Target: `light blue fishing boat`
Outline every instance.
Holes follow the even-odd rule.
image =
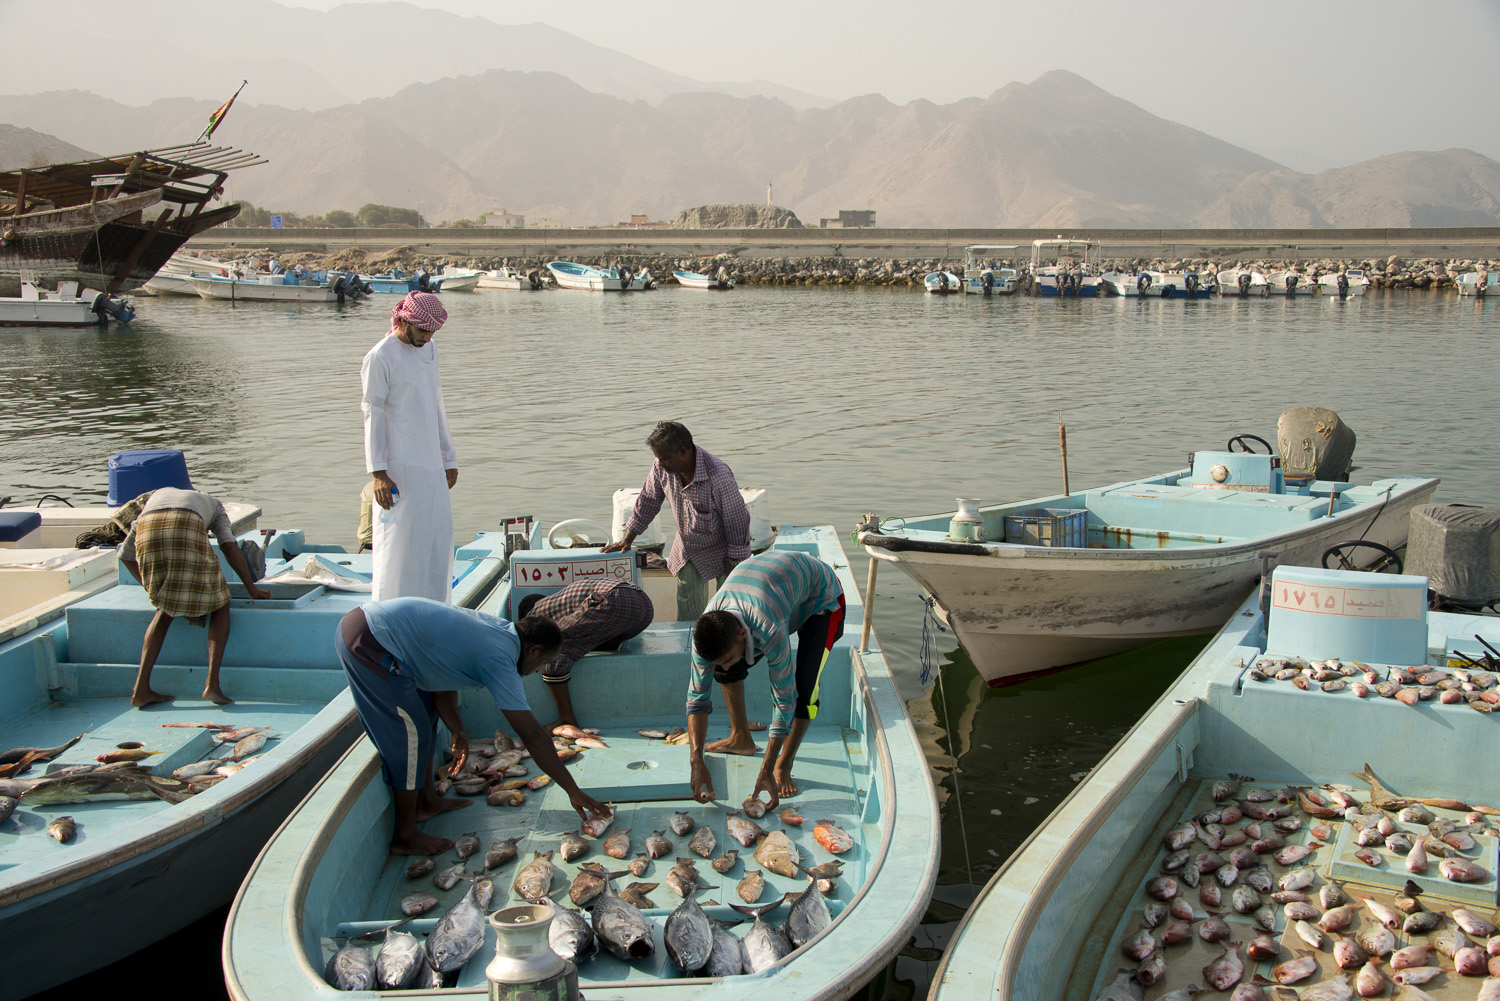
[[[6,746],[52,748],[82,735],[77,744],[12,780],[0,780],[0,796],[21,794],[15,810],[0,825],[0,935],[18,961],[0,984],[0,999],[21,998],[119,960],[181,929],[229,902],[259,848],[299,801],[351,745],[361,731],[330,641],[337,621],[367,598],[373,557],[307,543],[301,531],[248,533],[244,538],[266,541],[269,600],[251,601],[231,572],[231,629],[220,680],[234,704],[221,707],[200,699],[206,663],[206,633],[186,622],[174,622],[153,672],[153,688],[178,696],[174,702],[136,711],[128,705],[146,626],[154,612],[143,590],[123,569],[119,584],[67,606],[64,616],[0,645],[0,728]],[[228,758],[233,746],[215,743],[213,729],[187,725],[200,722],[266,728],[274,735],[243,769],[198,792],[173,771],[210,758]],[[503,536],[488,532],[457,552],[455,602],[472,603],[491,590],[503,567]],[[156,751],[140,762],[148,774],[133,769],[85,775],[103,801],[69,802],[51,774],[69,766],[97,765],[97,756],[125,750]],[[60,957],[58,943],[77,940],[79,913],[109,914],[109,931]],[[66,844],[47,836],[48,824],[71,815],[78,833]]]
[[[1281,977],[1305,996],[1353,998],[1355,970],[1371,994],[1403,996],[1388,981],[1393,966],[1368,965],[1349,951],[1381,952],[1447,940],[1446,952],[1407,966],[1445,967],[1408,997],[1473,998],[1497,986],[1453,969],[1474,962],[1483,977],[1485,925],[1496,909],[1496,814],[1500,812],[1500,777],[1486,757],[1495,744],[1494,689],[1500,616],[1429,611],[1429,578],[1278,566],[1264,593],[1253,594],[1165,694],[997,872],[966,914],[932,979],[930,1001],[1086,1001],[1106,995],[1124,1001],[1197,987],[1227,991],[1305,955],[1306,973]],[[1224,887],[1220,907],[1204,904],[1221,881],[1218,865],[1197,873],[1216,838],[1222,858],[1253,845],[1246,869],[1227,861],[1236,890],[1251,884],[1303,894],[1304,918],[1294,919],[1261,888],[1266,910],[1239,913]],[[1422,913],[1442,915],[1443,929],[1426,931],[1391,905],[1414,884]],[[1195,916],[1169,932],[1173,918],[1147,918],[1148,906],[1189,904]],[[1394,935],[1359,898],[1370,898],[1395,918]],[[1142,971],[1127,951],[1160,956]],[[1355,912],[1323,918],[1342,898]],[[1423,840],[1432,849],[1420,863],[1410,860]],[[1479,947],[1450,959],[1457,944]]]
[[[655,288],[655,284],[648,271],[634,272],[627,268],[613,267],[597,268],[573,262],[553,261],[545,265],[559,288],[573,290],[596,291],[634,291]]]
[[[384,275],[359,275],[359,280],[370,287],[371,292],[404,295],[413,291],[437,291],[430,278],[423,273],[417,274],[409,274],[400,268],[393,268]]]
[[[1270,564],[1317,565],[1335,545],[1356,541],[1395,549],[1405,543],[1411,510],[1430,499],[1438,479],[1404,474],[1357,485],[1346,481],[1355,437],[1331,410],[1293,407],[1282,416],[1277,436],[1282,454],[1250,454],[1237,448],[1272,448],[1255,435],[1236,435],[1223,450],[1191,452],[1192,467],[1052,496],[983,506],[975,499],[959,498],[959,511],[862,525],[861,542],[873,557],[901,569],[929,594],[989,685],[999,685],[1123,651],[1158,638],[1211,633],[1222,625]],[[1309,457],[1331,440],[1341,442],[1342,461],[1322,470]],[[1363,544],[1352,557],[1360,567],[1378,557]]]
[[[934,271],[924,276],[924,287],[926,292],[930,294],[945,294],[962,293],[964,289],[963,280],[951,271]]]
[[[831,820],[854,840],[827,904],[833,920],[821,933],[760,975],[723,978],[685,974],[672,966],[662,940],[664,920],[682,902],[665,879],[675,857],[692,857],[686,836],[670,834],[669,817],[681,810],[716,834],[717,853],[738,848],[740,860],[722,874],[698,858],[701,906],[715,919],[738,921],[736,883],[762,865],[726,830],[726,807],[736,808],[752,789],[761,757],[706,755],[720,803],[699,804],[688,795],[688,747],[659,740],[660,733],[683,725],[691,623],[659,621],[615,652],[595,652],[574,665],[570,692],[579,721],[599,728],[608,747],[587,750],[569,764],[583,790],[616,806],[610,833],[630,830],[633,858],[652,831],[666,831],[675,845],[640,877],[658,885],[644,914],[651,926],[655,955],[630,964],[604,951],[577,966],[578,983],[588,998],[710,998],[745,992],[780,998],[819,999],[849,997],[904,946],[924,911],[937,870],[938,814],[928,767],[882,654],[872,640],[860,650],[861,601],[833,528],[781,527],[774,546],[813,554],[836,568],[848,602],[848,624],[821,677],[820,708],[798,753],[795,777],[801,794],[782,802],[806,819],[793,827],[769,813],[759,823],[767,830],[785,830],[809,867],[835,858],[815,840],[814,824]],[[467,883],[438,891],[430,878],[405,879],[406,858],[388,854],[394,814],[375,750],[362,739],[301,805],[260,855],[232,907],[225,934],[225,977],[231,997],[248,1001],[342,996],[324,981],[325,964],[346,939],[402,919],[401,899],[418,889],[440,896],[440,908],[401,926],[421,938],[466,891]],[[475,805],[439,815],[425,829],[448,838],[476,830],[482,845],[517,836],[520,858],[494,870],[494,909],[520,902],[511,886],[519,868],[579,827],[579,818],[555,784],[530,791],[520,807]],[[516,593],[545,588],[549,576],[634,575],[634,554],[602,554],[597,548],[541,549],[539,535],[532,551],[513,554],[511,572],[481,608],[505,616]],[[459,693],[470,740],[493,731],[500,718],[486,692]],[[486,991],[485,965],[495,958],[495,932],[487,929],[485,943],[456,976],[461,991]],[[594,843],[575,863],[556,855],[552,889],[567,906],[566,888],[584,863],[601,862],[623,870]],[[808,888],[808,879],[766,872],[762,903]],[[751,720],[769,718],[769,685],[754,675],[744,688]],[[528,696],[539,719],[550,719],[551,701],[535,675],[527,679]],[[722,699],[718,704],[711,730],[723,728]],[[784,905],[767,917],[778,926],[788,912]],[[447,853],[436,860],[441,870],[456,860]],[[483,850],[468,867],[479,869]]]

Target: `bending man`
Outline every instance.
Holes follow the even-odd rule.
[[[543,669],[543,678],[556,705],[558,717],[547,729],[563,725],[580,726],[575,716],[568,687],[572,665],[593,650],[617,650],[621,644],[642,632],[653,621],[654,611],[650,598],[640,587],[629,581],[584,581],[574,582],[549,595],[532,594],[523,599],[517,610],[518,616],[539,615],[555,622],[562,633],[562,646],[559,655]]]
[[[691,790],[700,803],[714,799],[714,789],[702,756],[705,750],[751,755],[756,749],[745,712],[744,681],[751,667],[765,661],[774,707],[767,746],[753,796],[767,792],[770,810],[784,797],[798,793],[791,775],[795,757],[810,720],[817,715],[819,677],[833,645],[842,635],[846,599],[834,571],[824,562],[801,552],[772,550],[746,559],[735,567],[694,627],[692,668],[687,703]],[[721,683],[730,718],[730,737],[705,747],[708,716],[711,710],[709,676]],[[797,648],[794,656],[790,636],[797,635]]]
[[[466,729],[457,704],[457,688],[486,688],[512,729],[531,752],[534,763],[563,789],[581,818],[606,814],[607,808],[583,792],[558,757],[550,735],[532,715],[520,680],[553,660],[561,646],[561,634],[550,620],[534,616],[513,624],[491,615],[424,598],[401,598],[367,603],[345,615],[335,635],[335,650],[346,673],[361,722],[381,756],[384,776],[393,793],[396,821],[390,850],[397,854],[436,854],[452,847],[453,841],[423,833],[418,824],[440,813],[469,806],[472,800],[439,798],[433,785],[432,762],[438,720],[450,730],[454,772],[461,770],[469,749]]]

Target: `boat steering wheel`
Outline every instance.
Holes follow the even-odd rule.
[[[580,518],[575,518],[562,521],[553,526],[546,537],[549,548],[557,549],[591,547],[602,547],[610,542],[610,531],[600,524],[591,520]],[[603,541],[594,542],[589,535],[580,535],[576,530],[597,530],[597,536]],[[567,545],[560,545],[557,539],[559,531],[566,532],[568,539]]]
[[[1269,443],[1258,436],[1251,434],[1243,434],[1232,437],[1227,444],[1227,450],[1231,452],[1243,452],[1253,454],[1261,454],[1272,455],[1274,451]],[[1257,443],[1265,449],[1263,453],[1252,447],[1252,443]]]
[[[1365,540],[1356,540],[1338,544],[1325,550],[1322,556],[1322,567],[1329,569],[1352,570],[1362,570],[1367,572],[1403,574],[1405,566],[1400,555],[1393,550],[1381,544]],[[1361,549],[1373,550],[1375,555],[1372,561],[1362,567],[1358,565],[1353,554]]]

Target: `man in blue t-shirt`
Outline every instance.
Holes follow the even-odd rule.
[[[453,847],[451,840],[422,833],[417,824],[443,812],[469,806],[472,800],[441,798],[433,786],[431,764],[439,719],[452,734],[453,771],[460,770],[469,750],[466,730],[457,706],[457,688],[485,688],[538,765],[567,795],[582,819],[607,816],[608,809],[582,791],[558,757],[550,735],[531,713],[520,679],[543,668],[557,656],[563,639],[555,622],[536,615],[514,624],[493,616],[426,598],[404,597],[369,603],[346,614],[335,634],[335,650],[344,668],[361,722],[381,756],[385,780],[394,793],[396,822],[390,850],[396,854],[433,855]]]

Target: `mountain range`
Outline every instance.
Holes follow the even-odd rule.
[[[289,32],[275,50],[284,67],[319,66],[324,77],[290,89],[289,96],[319,95],[322,100],[285,106],[239,100],[213,141],[256,151],[271,162],[230,175],[230,196],[276,211],[312,215],[374,203],[416,208],[431,222],[477,217],[501,207],[558,226],[610,225],[640,214],[663,221],[694,205],[772,200],[811,225],[844,209],[874,209],[880,226],[952,228],[1308,228],[1500,226],[1500,163],[1466,149],[1396,153],[1317,174],[1303,174],[1118,98],[1071,72],[1059,71],[943,106],[922,99],[898,106],[876,94],[819,107],[818,99],[751,83],[733,88],[687,80],[541,25],[499,26],[483,19],[460,19],[473,35],[445,36],[442,66],[469,73],[404,86],[392,93],[329,104],[329,95],[379,92],[380,61],[339,49],[321,60],[300,32]],[[161,97],[140,106],[69,89],[0,97],[0,163],[8,168],[72,157],[51,152],[68,148],[116,153],[189,141],[201,132],[214,103]],[[414,7],[397,3],[362,6],[355,39],[375,29],[389,38],[411,30]],[[267,0],[230,7],[254,43],[258,19],[244,14]],[[340,7],[328,14],[297,12],[325,26],[337,23]],[[403,58],[438,59],[419,45],[403,50]],[[566,65],[569,76],[538,67]]]

